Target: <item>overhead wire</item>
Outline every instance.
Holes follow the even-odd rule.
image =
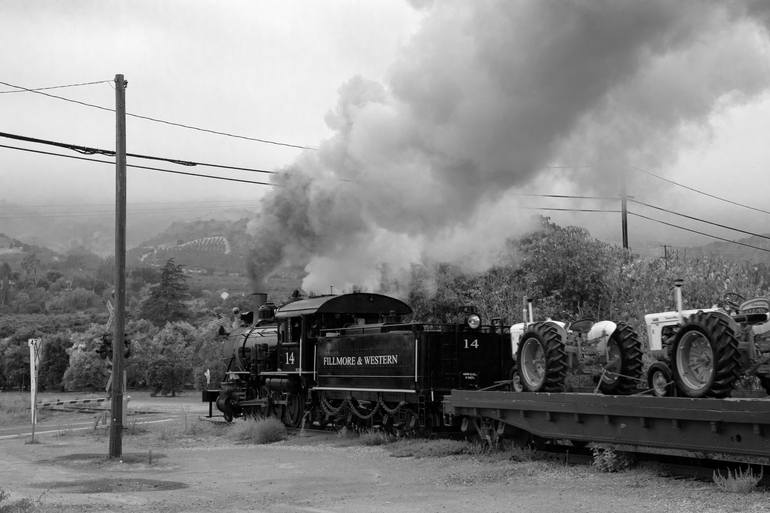
[[[256,181],[226,177],[204,174],[186,172],[132,164],[126,164],[127,167],[168,173],[228,181],[253,184],[279,187],[279,185],[273,183]],[[114,165],[114,162],[101,160],[97,159],[57,153],[14,146],[0,144],[0,148],[13,149],[28,152],[48,155],[100,163]]]
[[[632,211],[628,211],[628,214],[672,227],[687,231],[733,244],[739,245],[770,253],[770,249],[765,248],[717,236],[671,223],[666,222],[661,220],[649,217]]]
[[[115,156],[116,152],[112,150],[103,149],[37,138],[15,134],[0,132],[0,137],[69,149],[84,154],[99,154],[107,156]],[[126,157],[139,158],[149,160],[162,161],[185,166],[198,166],[213,167],[232,170],[237,170],[270,174],[278,174],[274,171],[246,167],[215,164],[172,158],[131,153],[127,153]]]
[[[721,201],[755,211],[767,214],[770,214],[770,211],[766,210],[718,196],[669,179],[656,174],[650,171],[634,166],[630,166],[637,171],[649,175],[666,182],[683,188],[703,195]]]
[[[628,201],[644,206],[675,215],[700,222],[726,229],[749,235],[765,239],[770,240],[770,236],[760,234],[714,222],[674,211],[637,200],[628,198]]]
[[[567,208],[545,207],[536,207],[520,206],[519,209],[530,210],[556,211],[577,212],[587,212],[610,213],[620,213],[620,210],[600,209],[573,209]]]
[[[45,87],[25,89],[23,88],[13,90],[1,91],[0,90],[0,94],[2,94],[32,92],[47,90],[84,86],[102,84],[106,83],[111,84],[113,80],[104,80],[100,81],[84,82],[61,85]]]
[[[158,123],[207,133],[256,142],[299,149],[314,150],[318,148],[310,146],[288,143],[272,140],[246,136],[184,124],[161,119],[153,117],[134,114],[126,112],[126,116],[150,121]],[[100,110],[111,112],[115,112],[115,109],[102,106],[40,91],[0,81],[0,84],[30,92]]]

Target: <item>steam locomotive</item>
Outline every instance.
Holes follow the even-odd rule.
[[[440,324],[411,322],[412,309],[406,303],[386,295],[359,292],[339,295],[325,295],[298,300],[279,307],[267,302],[258,309],[256,318],[230,332],[225,350],[230,357],[226,375],[217,394],[216,405],[228,422],[239,416],[276,415],[288,426],[352,423],[368,426],[375,425],[405,430],[428,429],[432,431],[453,427],[442,414],[442,399],[453,389],[484,389],[508,383],[514,366],[509,335],[500,321],[484,326],[472,307],[462,308],[456,322]]]

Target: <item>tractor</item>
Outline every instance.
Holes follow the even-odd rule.
[[[642,377],[642,348],[637,333],[627,324],[605,320],[596,322],[592,319],[582,319],[569,324],[549,319],[535,323],[532,308],[532,301],[526,298],[522,316],[528,320],[510,327],[512,353],[515,363],[511,376],[511,388],[515,391],[546,392],[561,392],[567,389],[568,377],[589,376],[595,385],[594,389],[605,394],[626,395],[636,392]]]
[[[676,280],[674,284],[676,311],[645,314],[645,319],[651,355],[657,360],[648,368],[647,379],[649,387],[656,396],[679,395],[693,398],[710,397],[720,398],[729,396],[741,378],[758,378],[765,391],[770,393],[770,300],[760,297],[748,300],[734,292],[725,293],[716,305],[710,308],[682,310],[682,290],[683,280]]]

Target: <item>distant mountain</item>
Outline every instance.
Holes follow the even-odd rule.
[[[0,201],[0,217],[3,218],[1,231],[9,236],[33,245],[43,246],[62,254],[74,249],[84,249],[103,257],[114,253],[114,207],[108,204],[102,205],[29,206]],[[176,221],[191,221],[211,218],[232,221],[248,217],[252,214],[251,210],[236,207],[224,209],[214,206],[208,207],[204,204],[191,212],[189,207],[182,209],[171,206],[167,208],[153,208],[128,206],[127,217],[127,244],[129,248],[139,245],[152,238]]]
[[[0,233],[0,262],[7,262],[13,269],[18,269],[23,258],[30,254],[35,254],[41,265],[48,265],[61,261],[63,256],[45,247],[25,243],[19,240]]]
[[[707,244],[703,246],[687,248],[687,256],[720,256],[732,260],[750,261],[748,262],[770,264],[770,234],[766,234],[766,238],[754,236],[736,240],[738,242],[747,246],[725,242],[715,242]],[[748,246],[752,246],[766,250],[754,249]]]

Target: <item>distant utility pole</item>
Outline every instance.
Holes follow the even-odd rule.
[[[112,366],[111,409],[109,452],[110,458],[120,458],[122,454],[123,404],[123,366],[125,311],[125,263],[126,241],[126,129],[125,90],[127,83],[121,73],[115,76],[116,110],[116,192],[115,227],[115,314],[112,337]]]
[[[628,234],[627,211],[627,200],[626,179],[626,175],[625,171],[622,171],[621,180],[621,189],[622,194],[621,205],[621,213],[622,235],[622,243],[624,249],[628,249]]]

